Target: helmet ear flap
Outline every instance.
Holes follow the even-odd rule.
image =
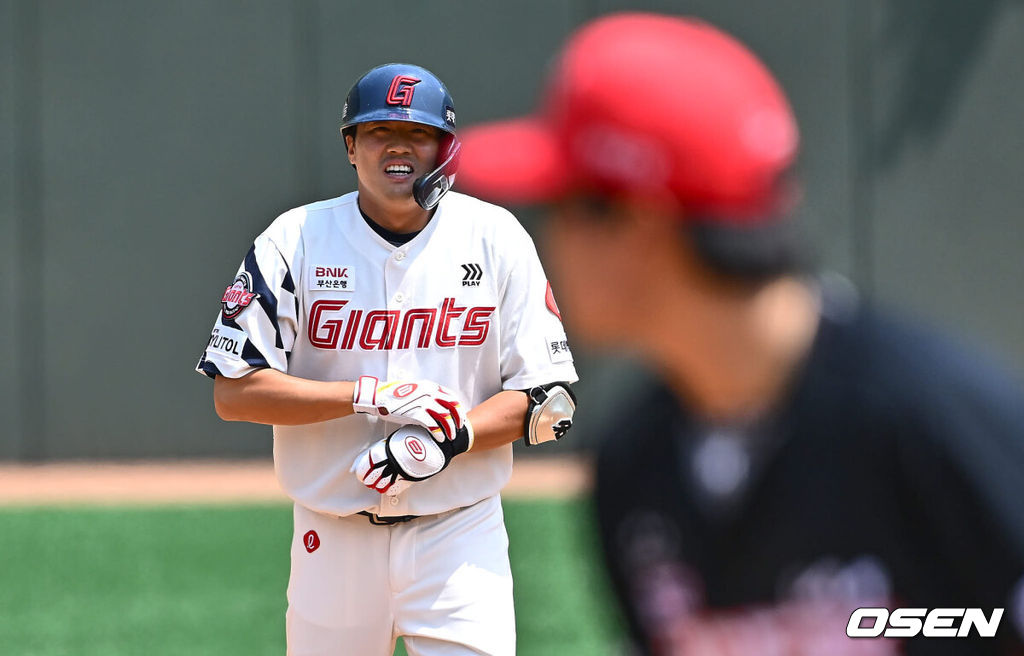
[[[434,170],[416,180],[413,189],[413,195],[417,203],[424,209],[429,210],[434,208],[443,196],[453,185],[458,167],[461,143],[454,134],[445,133],[440,144],[437,166]]]
[[[445,174],[454,176],[457,170],[459,162],[459,154],[461,150],[461,143],[454,134],[445,132],[441,135],[438,153],[437,166],[446,168],[447,173]]]

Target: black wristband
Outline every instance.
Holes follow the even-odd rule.
[[[451,440],[446,440],[440,444],[442,451],[446,457],[446,467],[453,457],[467,451],[470,446],[468,426],[464,423],[456,432],[455,437]]]

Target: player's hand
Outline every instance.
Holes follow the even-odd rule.
[[[413,483],[409,480],[401,478],[398,469],[388,456],[386,448],[386,438],[373,444],[358,457],[353,466],[352,470],[364,485],[380,493],[400,494]]]
[[[436,383],[428,380],[382,382],[371,376],[361,376],[356,383],[353,398],[353,408],[355,412],[381,417],[388,421],[403,424],[417,424],[429,430],[437,441],[453,440],[464,423],[463,413],[458,400],[453,394]]]
[[[466,421],[456,433],[455,439],[437,442],[426,428],[414,425],[403,426],[369,447],[355,460],[352,470],[364,485],[380,493],[399,494],[410,486],[412,482],[422,481],[435,475],[447,467],[454,457],[468,450],[472,445],[473,437],[471,425]]]

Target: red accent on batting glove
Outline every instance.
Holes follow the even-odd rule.
[[[450,414],[443,414],[432,409],[427,409],[426,411],[434,420],[438,424],[446,439],[452,439],[454,432],[449,420],[451,419]]]
[[[460,406],[458,402],[454,402],[439,398],[437,402],[448,410],[455,424],[455,428],[458,429],[462,427],[463,419],[459,410]]]

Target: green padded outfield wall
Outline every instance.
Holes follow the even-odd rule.
[[[23,429],[23,419],[19,411],[17,357],[18,321],[15,303],[19,297],[16,254],[20,240],[15,219],[17,213],[15,139],[15,52],[16,48],[13,3],[8,0],[0,0],[0,308],[4,308],[0,315],[0,459],[10,459],[20,456],[20,442]]]
[[[804,133],[800,171],[806,194],[801,214],[826,263],[874,296],[897,302],[1005,355],[1010,364],[1024,371],[1024,313],[1021,309],[1024,184],[1024,3],[1005,0],[793,0],[771,3],[713,0],[629,3],[600,0],[531,0],[518,2],[242,0],[142,1],[0,0],[0,306],[0,460],[268,455],[269,428],[219,422],[212,409],[211,383],[191,372],[219,306],[218,301],[252,238],[278,214],[295,205],[344,193],[355,183],[335,127],[345,91],[361,72],[383,61],[415,60],[446,80],[458,104],[460,126],[532,109],[548,62],[566,33],[588,18],[614,9],[651,9],[702,16],[747,41],[775,71],[792,100]],[[582,354],[583,394],[600,399],[608,377],[589,354]],[[586,446],[587,430],[580,430],[564,448]],[[522,213],[528,227],[536,227],[536,213]]]

